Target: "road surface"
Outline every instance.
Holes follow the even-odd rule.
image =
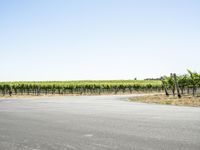
[[[73,96],[68,96],[66,97],[34,98],[30,99],[12,99],[0,100],[0,150],[200,150],[200,108],[149,104],[130,102],[126,101],[128,96]]]

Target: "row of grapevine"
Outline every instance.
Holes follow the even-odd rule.
[[[24,95],[22,94],[31,95],[52,94],[104,94],[108,94],[113,93],[111,94],[126,93],[131,93],[135,91],[141,91],[145,92],[156,91],[160,91],[162,90],[162,86],[161,81],[157,80],[156,81],[140,80],[113,80],[109,81],[104,80],[106,81],[59,81],[37,82],[0,82],[0,93],[3,95],[19,95],[17,94]]]
[[[196,73],[198,72],[193,72],[189,70],[188,69],[188,73],[184,75],[176,76],[176,74],[171,74],[170,76],[166,76],[162,77],[162,84],[166,95],[169,96],[169,93],[172,93],[173,96],[175,96],[177,90],[177,94],[180,98],[182,94],[190,94],[190,93],[194,96],[198,94],[198,90],[200,89],[200,74]]]

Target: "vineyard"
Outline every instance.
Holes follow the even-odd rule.
[[[200,74],[196,73],[198,72],[193,72],[187,69],[188,73],[184,75],[181,75],[177,76],[176,74],[172,74],[169,76],[165,76],[161,78],[163,88],[165,92],[166,96],[169,96],[170,94],[174,96],[176,96],[177,95],[180,99],[182,95],[188,95],[192,94],[194,96],[199,96],[200,82]]]
[[[172,74],[169,76],[164,76],[159,79],[135,80],[99,80],[77,81],[51,81],[29,82],[0,82],[0,94],[3,96],[8,95],[12,96],[13,95],[46,95],[52,94],[50,95],[58,94],[62,95],[66,94],[79,95],[90,95],[113,94],[119,94],[128,93],[130,94],[136,92],[165,92],[166,96],[172,95],[181,98],[181,95],[190,94],[194,96],[198,96],[200,87],[200,74],[188,70],[188,74],[182,75],[177,76],[176,74]]]
[[[162,85],[161,81],[157,80],[125,80],[97,80],[95,81],[64,81],[32,82],[0,82],[0,94],[4,96],[5,95],[11,95],[9,96],[16,95],[36,95],[53,94],[51,95],[58,94],[72,94],[85,95],[116,94],[123,93],[144,92],[153,92],[151,91],[161,92],[163,88]]]

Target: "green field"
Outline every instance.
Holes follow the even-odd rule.
[[[137,92],[165,92],[166,96],[173,95],[173,96],[178,95],[179,98],[181,98],[181,95],[187,94],[191,94],[194,96],[198,96],[200,87],[200,74],[188,70],[188,74],[180,75],[172,74],[169,76],[164,76],[159,79],[134,80],[97,80],[63,81],[38,81],[32,82],[28,81],[18,82],[0,82],[0,95],[4,96],[7,95],[44,95],[64,94],[85,95],[118,94],[122,94],[124,93],[129,94]]]
[[[85,95],[92,94],[112,94],[127,93],[140,92],[161,91],[162,89],[162,82],[158,80],[88,80],[86,81],[47,81],[31,82],[27,81],[23,82],[0,82],[0,94],[4,96],[5,95],[21,95],[25,94],[30,95],[53,94],[87,94]]]

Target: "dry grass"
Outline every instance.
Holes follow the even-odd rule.
[[[14,94],[11,96],[10,96],[7,94],[3,96],[4,95],[0,94],[0,100],[3,99],[15,99],[30,98],[35,98],[50,97],[66,96],[105,96],[109,95],[107,96],[111,95],[109,96],[116,95],[124,95],[139,94],[149,94],[156,93],[156,94],[159,92],[146,92],[136,91],[131,93],[127,92],[123,93],[123,92],[114,93],[110,92],[112,93],[105,93],[107,92],[102,93],[98,94],[100,93],[91,93],[77,94],[79,93],[75,94],[77,93],[71,94],[42,94],[38,95],[30,94],[31,95],[26,94],[26,93],[22,95],[20,94],[16,95]]]
[[[162,94],[158,94],[160,95],[151,95],[147,96],[135,97],[129,99],[130,101],[141,102],[147,103],[164,104],[170,105],[187,106],[200,107],[200,97],[195,97],[187,95],[182,96],[182,97],[180,100],[178,97],[170,96],[168,97]]]

